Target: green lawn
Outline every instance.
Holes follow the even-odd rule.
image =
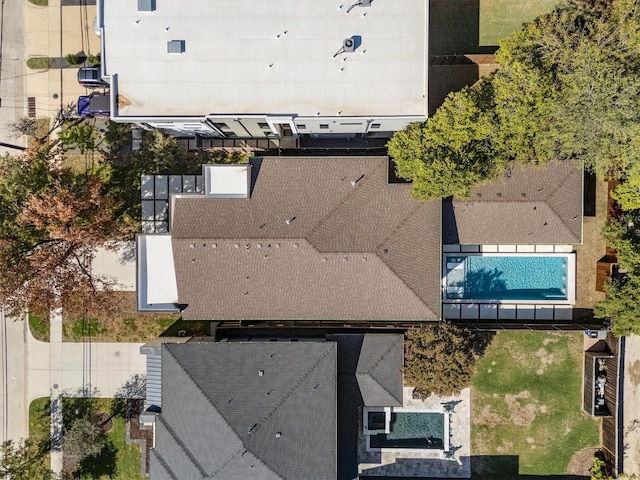
[[[472,381],[472,456],[484,459],[477,467],[475,478],[500,479],[514,477],[506,473],[517,458],[520,475],[563,475],[573,454],[585,447],[598,447],[600,423],[581,410],[582,387],[582,351],[583,341],[581,333],[529,332],[512,332],[498,332],[477,365]]]
[[[34,399],[29,406],[29,429],[28,433],[30,438],[39,442],[49,448],[50,436],[50,399],[46,397]],[[51,461],[48,453],[41,458],[42,462],[48,465]]]
[[[65,428],[69,427],[73,419],[73,415],[77,411],[79,416],[92,413],[105,412],[113,416],[113,426],[107,435],[106,444],[101,453],[97,457],[84,460],[81,465],[79,478],[86,480],[142,480],[140,473],[140,447],[136,444],[130,445],[125,442],[125,414],[123,401],[116,399],[100,399],[67,398],[63,399],[63,411]]]
[[[50,338],[50,332],[49,328],[48,317],[32,313],[29,313],[28,317],[29,327],[32,334],[36,339],[44,342],[48,342]]]
[[[559,0],[479,0],[480,5],[479,20],[479,45],[483,46],[498,45],[498,40],[508,36],[515,31],[520,30],[523,24],[532,20],[542,14],[550,12],[557,6],[565,2]]]

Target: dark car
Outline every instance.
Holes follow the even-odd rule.
[[[109,87],[109,83],[103,80],[101,74],[100,67],[85,67],[78,70],[77,78],[79,83],[83,86],[88,88],[92,88]]]
[[[110,97],[109,93],[93,93],[88,96],[80,96],[78,99],[78,114],[83,117],[106,116],[110,116]]]

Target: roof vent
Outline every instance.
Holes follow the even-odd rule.
[[[355,50],[355,42],[353,38],[347,38],[343,40],[343,51],[346,52],[354,52]]]
[[[334,58],[343,53],[350,53],[355,51],[360,44],[361,40],[361,36],[353,36],[343,40],[342,47],[333,55],[333,59]]]
[[[264,376],[264,370],[259,370],[258,374],[260,377]]]
[[[151,12],[156,10],[156,1],[154,0],[138,0],[138,11],[147,11]]]
[[[282,434],[281,432],[277,432],[275,435],[276,438],[281,438]]]
[[[171,40],[167,42],[167,52],[170,54],[181,54],[185,52],[185,40]]]

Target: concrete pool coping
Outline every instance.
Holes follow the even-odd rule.
[[[425,399],[413,397],[413,387],[405,386],[403,390],[404,394],[403,408],[413,411],[420,410],[442,411],[445,403],[452,404],[454,411],[451,417],[450,444],[450,457],[445,457],[442,450],[423,450],[372,451],[366,451],[366,439],[363,433],[362,415],[359,415],[358,444],[358,474],[369,477],[424,477],[424,473],[428,470],[430,478],[471,478],[470,462],[471,458],[471,394],[468,386],[455,396],[441,396],[432,395]]]
[[[437,452],[449,452],[450,448],[450,431],[451,413],[446,411],[444,408],[438,409],[431,409],[407,407],[364,407],[362,419],[363,425],[363,433],[366,437],[366,445],[367,451],[373,452],[377,451],[386,452],[422,452],[426,450]],[[372,435],[383,434],[390,434],[391,418],[392,413],[433,413],[443,415],[443,449],[429,448],[374,448],[370,446],[370,439]],[[385,412],[385,427],[384,431],[378,430],[368,430],[368,412]]]
[[[518,318],[527,319],[555,319],[554,306],[574,305],[576,301],[576,255],[572,250],[567,251],[567,246],[554,246],[559,248],[555,251],[542,251],[534,249],[534,251],[501,251],[485,250],[481,248],[486,246],[476,246],[478,250],[472,251],[443,251],[442,264],[442,281],[441,285],[442,291],[443,313],[455,314],[454,310],[460,311],[460,315],[453,318],[483,318],[490,319],[499,317],[497,312],[498,306],[504,305],[527,306],[520,317],[516,315],[512,318],[507,314],[502,317],[509,320]],[[529,257],[533,256],[546,257],[563,257],[567,259],[567,286],[566,299],[532,300],[475,299],[447,298],[448,287],[447,282],[447,276],[449,272],[448,264],[455,263],[447,261],[450,256],[462,256]],[[469,311],[465,316],[463,310],[473,310],[473,308],[469,309],[447,307],[447,304],[470,305],[478,305],[478,314]],[[536,315],[537,305],[549,306],[547,309],[540,309],[541,314]],[[485,315],[481,317],[479,305],[484,305]],[[495,317],[490,311],[495,309],[497,311]],[[528,247],[543,247],[532,245]],[[469,247],[463,245],[457,247]],[[456,272],[456,268],[450,270]],[[533,305],[533,309],[528,308]],[[488,307],[490,305],[496,308]]]

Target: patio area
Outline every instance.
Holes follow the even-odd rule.
[[[425,400],[412,398],[413,387],[404,387],[402,411],[431,411],[444,412],[445,404],[454,407],[450,413],[449,436],[449,454],[437,449],[414,449],[403,451],[399,449],[384,449],[377,451],[367,449],[367,439],[363,432],[362,415],[360,415],[358,441],[358,473],[365,477],[423,477],[446,478],[467,478],[471,477],[470,464],[470,424],[471,420],[470,415],[470,388],[465,388],[458,396],[442,397],[433,395]]]

